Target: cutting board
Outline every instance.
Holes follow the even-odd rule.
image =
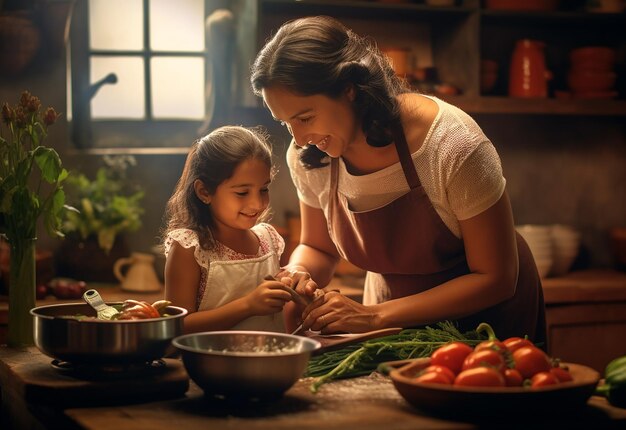
[[[318,341],[322,344],[320,349],[315,351],[315,355],[329,351],[339,349],[352,344],[368,340],[400,333],[404,329],[400,328],[386,328],[362,333],[350,334],[343,334],[323,335],[317,332],[306,331],[299,335],[302,335]]]
[[[33,348],[16,352],[8,361],[6,356],[2,358],[5,363],[11,363],[8,368],[0,369],[1,372],[9,372],[13,391],[28,403],[45,404],[64,408],[82,406],[98,406],[134,403],[182,397],[189,388],[189,378],[182,362],[176,359],[164,358],[165,366],[152,369],[128,376],[116,374],[102,376],[95,379],[73,376],[70,372],[60,371],[51,365],[52,359]]]

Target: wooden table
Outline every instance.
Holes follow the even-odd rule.
[[[49,398],[38,398],[36,394],[27,392],[28,384],[19,368],[28,360],[32,366],[41,365],[40,372],[43,381],[49,373],[49,359],[33,348],[22,350],[0,347],[0,386],[2,390],[2,428],[31,429],[59,428],[68,429],[116,430],[129,429],[171,430],[177,428],[188,430],[197,429],[321,429],[325,430],[368,429],[474,429],[487,424],[493,428],[564,428],[614,429],[626,427],[626,409],[612,407],[601,397],[592,397],[584,409],[555,411],[553,416],[530,416],[522,411],[516,417],[501,417],[490,414],[486,405],[486,419],[462,420],[432,416],[411,406],[398,394],[389,378],[376,373],[369,376],[337,381],[324,385],[316,395],[308,391],[312,379],[301,379],[280,399],[263,403],[230,403],[218,399],[205,397],[199,387],[192,382],[185,394],[168,400],[131,403],[127,401],[107,406],[80,406],[75,398],[64,406],[61,392]],[[59,385],[70,383],[66,378],[60,378]]]

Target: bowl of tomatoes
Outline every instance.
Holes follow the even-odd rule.
[[[562,362],[549,356],[528,339],[516,337],[500,341],[491,333],[489,339],[473,347],[461,342],[452,342],[442,346],[433,352],[430,357],[391,363],[389,374],[397,391],[411,404],[420,409],[436,413],[462,415],[481,415],[517,411],[539,412],[550,407],[551,411],[557,408],[569,410],[583,406],[593,393],[601,375],[593,369],[579,364]]]

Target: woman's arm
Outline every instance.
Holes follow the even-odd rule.
[[[214,309],[196,312],[196,301],[200,279],[200,269],[194,257],[194,248],[184,248],[175,241],[171,247],[166,261],[165,274],[165,297],[175,305],[186,308],[190,313],[185,317],[184,330],[187,333],[210,330],[222,330],[229,329],[246,318],[256,315],[264,315],[279,312],[291,297],[287,292],[280,289],[282,284],[277,281],[267,281],[262,283],[253,291],[245,296]]]
[[[470,273],[454,279],[421,293],[370,306],[365,306],[334,293],[327,293],[324,298],[324,304],[309,311],[303,327],[326,332],[346,331],[359,332],[389,327],[409,327],[449,319],[456,319],[470,315],[497,304],[513,296],[518,276],[518,258],[513,218],[508,196],[506,192],[494,205],[482,213],[470,219],[460,222]]]

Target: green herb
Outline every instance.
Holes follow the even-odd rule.
[[[62,184],[69,174],[63,167],[59,156],[55,150],[41,144],[47,135],[47,128],[55,122],[59,115],[50,107],[42,112],[40,99],[24,90],[18,103],[14,107],[5,102],[2,107],[2,121],[5,127],[0,127],[0,233],[6,236],[14,248],[20,240],[36,238],[37,221],[42,215],[44,228],[52,237],[63,236],[60,229],[62,211],[66,202]]]
[[[317,392],[322,385],[335,379],[350,378],[369,374],[377,368],[379,364],[388,361],[425,357],[430,356],[433,351],[444,344],[454,341],[461,341],[473,346],[486,339],[474,330],[462,334],[449,320],[437,324],[436,328],[428,326],[420,329],[406,329],[397,334],[357,343],[338,350],[326,352],[310,359],[305,376],[310,377],[316,377],[310,388],[313,393]]]
[[[68,200],[81,211],[68,213],[62,230],[67,233],[78,233],[84,240],[92,235],[96,235],[101,249],[108,253],[112,248],[117,235],[124,232],[133,232],[139,229],[142,224],[141,218],[144,212],[141,203],[145,192],[139,187],[130,187],[126,172],[130,166],[137,165],[134,156],[103,156],[105,166],[98,169],[93,180],[89,179],[84,173],[73,172],[67,181]]]

